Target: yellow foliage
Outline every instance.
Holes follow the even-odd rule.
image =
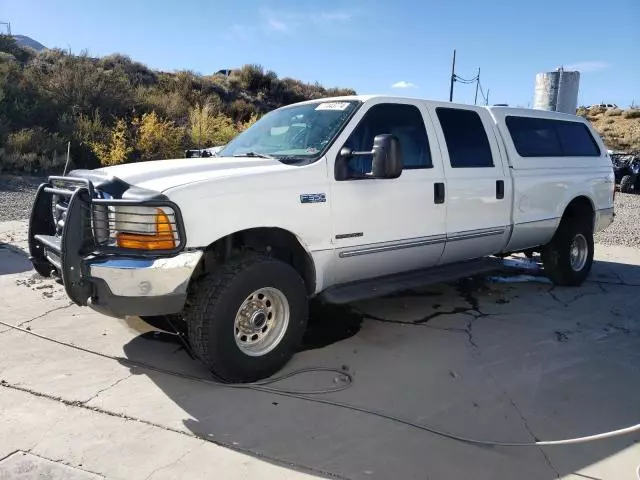
[[[100,161],[103,166],[117,165],[127,160],[133,150],[130,143],[126,121],[118,119],[110,132],[110,138],[108,144],[104,144],[97,141],[88,142],[91,148]]]
[[[132,124],[136,132],[136,140],[135,145],[143,161],[148,160],[153,160],[182,157],[182,151],[184,132],[183,128],[175,125],[174,122],[168,120],[164,121],[157,116],[154,111],[133,119]]]
[[[206,148],[226,144],[237,135],[238,131],[231,118],[228,117],[218,112],[216,107],[210,104],[205,104],[204,106],[198,105],[191,109],[189,115],[189,132],[190,138],[193,144],[201,148]]]

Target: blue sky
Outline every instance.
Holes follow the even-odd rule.
[[[457,74],[470,79],[480,66],[483,89],[490,89],[490,102],[526,106],[532,102],[536,72],[552,70],[561,65],[582,70],[579,104],[610,102],[626,107],[633,101],[640,104],[640,0],[437,0],[326,0],[322,1],[194,0],[110,0],[106,2],[59,0],[0,0],[0,21],[11,21],[13,33],[28,35],[47,46],[70,49],[76,54],[85,48],[92,56],[121,52],[152,67],[168,71],[188,69],[204,74],[249,63],[257,63],[282,75],[330,86],[352,87],[360,93],[392,93],[447,100],[452,50],[457,48]],[[456,84],[455,101],[473,103],[475,90],[471,85]]]

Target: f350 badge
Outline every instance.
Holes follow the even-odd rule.
[[[324,193],[316,193],[312,194],[301,194],[300,197],[300,202],[304,204],[307,203],[322,203],[326,202],[326,194]]]

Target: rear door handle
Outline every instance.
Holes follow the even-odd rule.
[[[443,204],[445,201],[445,184],[443,183],[434,183],[434,203],[437,204]]]
[[[503,180],[499,180],[497,181],[496,182],[496,198],[499,199],[504,199],[504,182]]]

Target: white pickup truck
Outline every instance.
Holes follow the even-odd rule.
[[[590,272],[594,251],[593,234],[613,222],[614,173],[605,147],[593,128],[581,117],[551,112],[501,107],[483,107],[386,96],[354,96],[304,102],[273,110],[213,157],[128,164],[94,170],[77,170],[64,177],[51,177],[38,191],[30,222],[30,253],[35,269],[43,275],[59,274],[72,301],[114,316],[137,315],[151,322],[164,319],[186,335],[193,349],[215,375],[227,381],[249,382],[274,374],[291,358],[306,327],[309,297],[319,296],[330,302],[343,303],[437,281],[449,280],[485,270],[488,257],[522,251],[541,252],[545,272],[558,285],[580,285]]]

